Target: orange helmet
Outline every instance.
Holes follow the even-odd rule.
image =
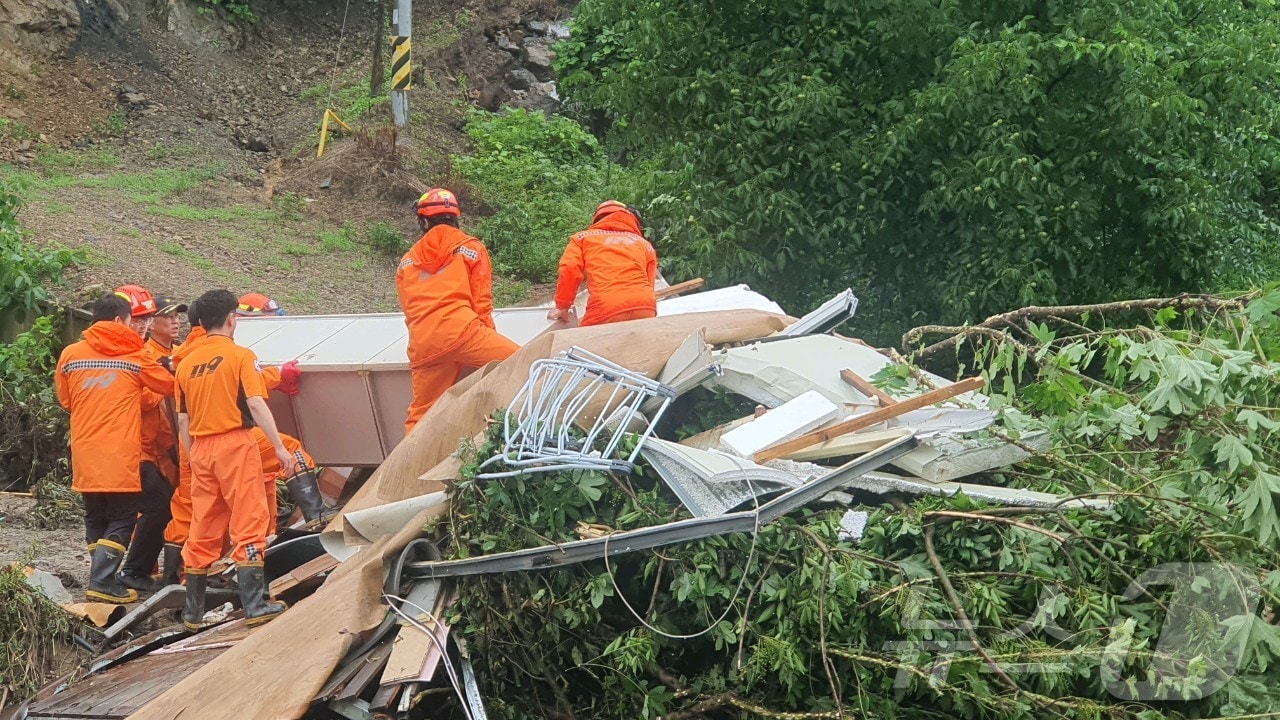
[[[132,318],[148,317],[156,314],[158,309],[156,302],[151,292],[142,286],[134,285],[123,285],[115,289],[114,294],[129,301]]]
[[[592,225],[609,215],[618,212],[629,212],[634,218],[643,231],[643,221],[637,209],[631,206],[616,200],[607,200],[598,206],[592,218]]]
[[[273,299],[261,293],[254,292],[246,294],[239,298],[239,304],[236,311],[237,316],[243,317],[250,316],[275,315],[283,316],[285,312]]]
[[[415,205],[418,216],[426,218],[444,215],[460,217],[461,211],[456,195],[449,190],[438,188],[433,188],[419,198]]]

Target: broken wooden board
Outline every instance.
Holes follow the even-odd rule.
[[[854,371],[849,369],[843,369],[840,373],[840,378],[860,392],[869,397],[877,399],[882,407],[895,404],[899,402],[869,381],[863,378]]]
[[[699,289],[705,285],[705,280],[702,278],[697,278],[690,280],[675,284],[655,291],[655,300],[662,300],[678,296],[686,292],[690,292]]]
[[[856,416],[850,419],[794,439],[771,446],[755,453],[754,458],[756,462],[766,462],[852,432],[871,427],[911,411],[927,407],[979,389],[986,383],[981,377],[974,377],[903,400],[896,404]]]
[[[188,675],[216,658],[248,634],[248,628],[242,621],[197,635],[89,675],[73,683],[63,691],[33,703],[28,709],[26,717],[36,720],[123,720]]]
[[[271,597],[275,598],[308,580],[333,569],[339,564],[339,560],[331,555],[326,554],[313,559],[275,580],[270,584],[269,591]]]

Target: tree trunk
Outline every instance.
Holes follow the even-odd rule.
[[[369,85],[369,97],[375,97],[383,91],[385,70],[384,65],[384,51],[386,43],[386,30],[387,26],[386,9],[386,0],[373,0],[373,15],[375,19],[375,25],[373,55]]]

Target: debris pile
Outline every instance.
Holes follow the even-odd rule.
[[[67,615],[39,588],[39,583],[49,581],[61,590],[61,584],[50,576],[31,581],[37,574],[17,565],[0,565],[0,708],[4,707],[8,698],[29,696],[45,682],[48,671],[53,667],[58,648],[71,642],[71,624]]]
[[[327,551],[282,575],[272,589],[297,601],[279,620],[251,632],[235,621],[185,640],[134,638],[135,658],[99,663],[98,686],[114,685],[147,660],[164,687],[132,688],[110,717],[170,718],[187,711],[201,717],[481,718],[1115,718],[1264,717],[1280,704],[1277,552],[1280,484],[1280,291],[1191,306],[1179,298],[1121,308],[1066,308],[960,329],[930,345],[934,372],[825,330],[857,306],[850,293],[798,322],[754,310],[671,316],[631,324],[554,331],[535,338],[504,363],[479,371],[451,390],[395,449],[321,537]],[[57,692],[33,703],[29,717],[60,717]],[[254,677],[246,692],[225,691]]]

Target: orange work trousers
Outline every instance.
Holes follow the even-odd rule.
[[[232,545],[232,559],[239,565],[263,565],[269,521],[266,500],[263,490],[263,474],[257,442],[248,430],[237,430],[216,435],[194,438],[190,461],[192,472],[191,495],[193,516],[189,536],[182,552],[186,568],[206,569],[221,557],[224,537],[229,532]]]
[[[519,349],[518,345],[485,325],[477,324],[475,330],[467,335],[457,347],[435,359],[429,364],[411,369],[411,375],[413,396],[405,426],[406,435],[449,388],[457,382],[464,370],[483,366],[491,362],[504,360]]]
[[[656,310],[648,308],[639,308],[637,309],[621,312],[607,318],[606,320],[598,322],[580,322],[580,326],[585,326],[616,323],[634,320],[645,319],[656,317]]]
[[[165,530],[165,542],[180,546],[185,544],[189,534],[192,517],[191,487],[192,481],[191,467],[186,451],[180,448],[180,461],[178,473],[178,483],[172,496],[170,504],[171,519]]]

